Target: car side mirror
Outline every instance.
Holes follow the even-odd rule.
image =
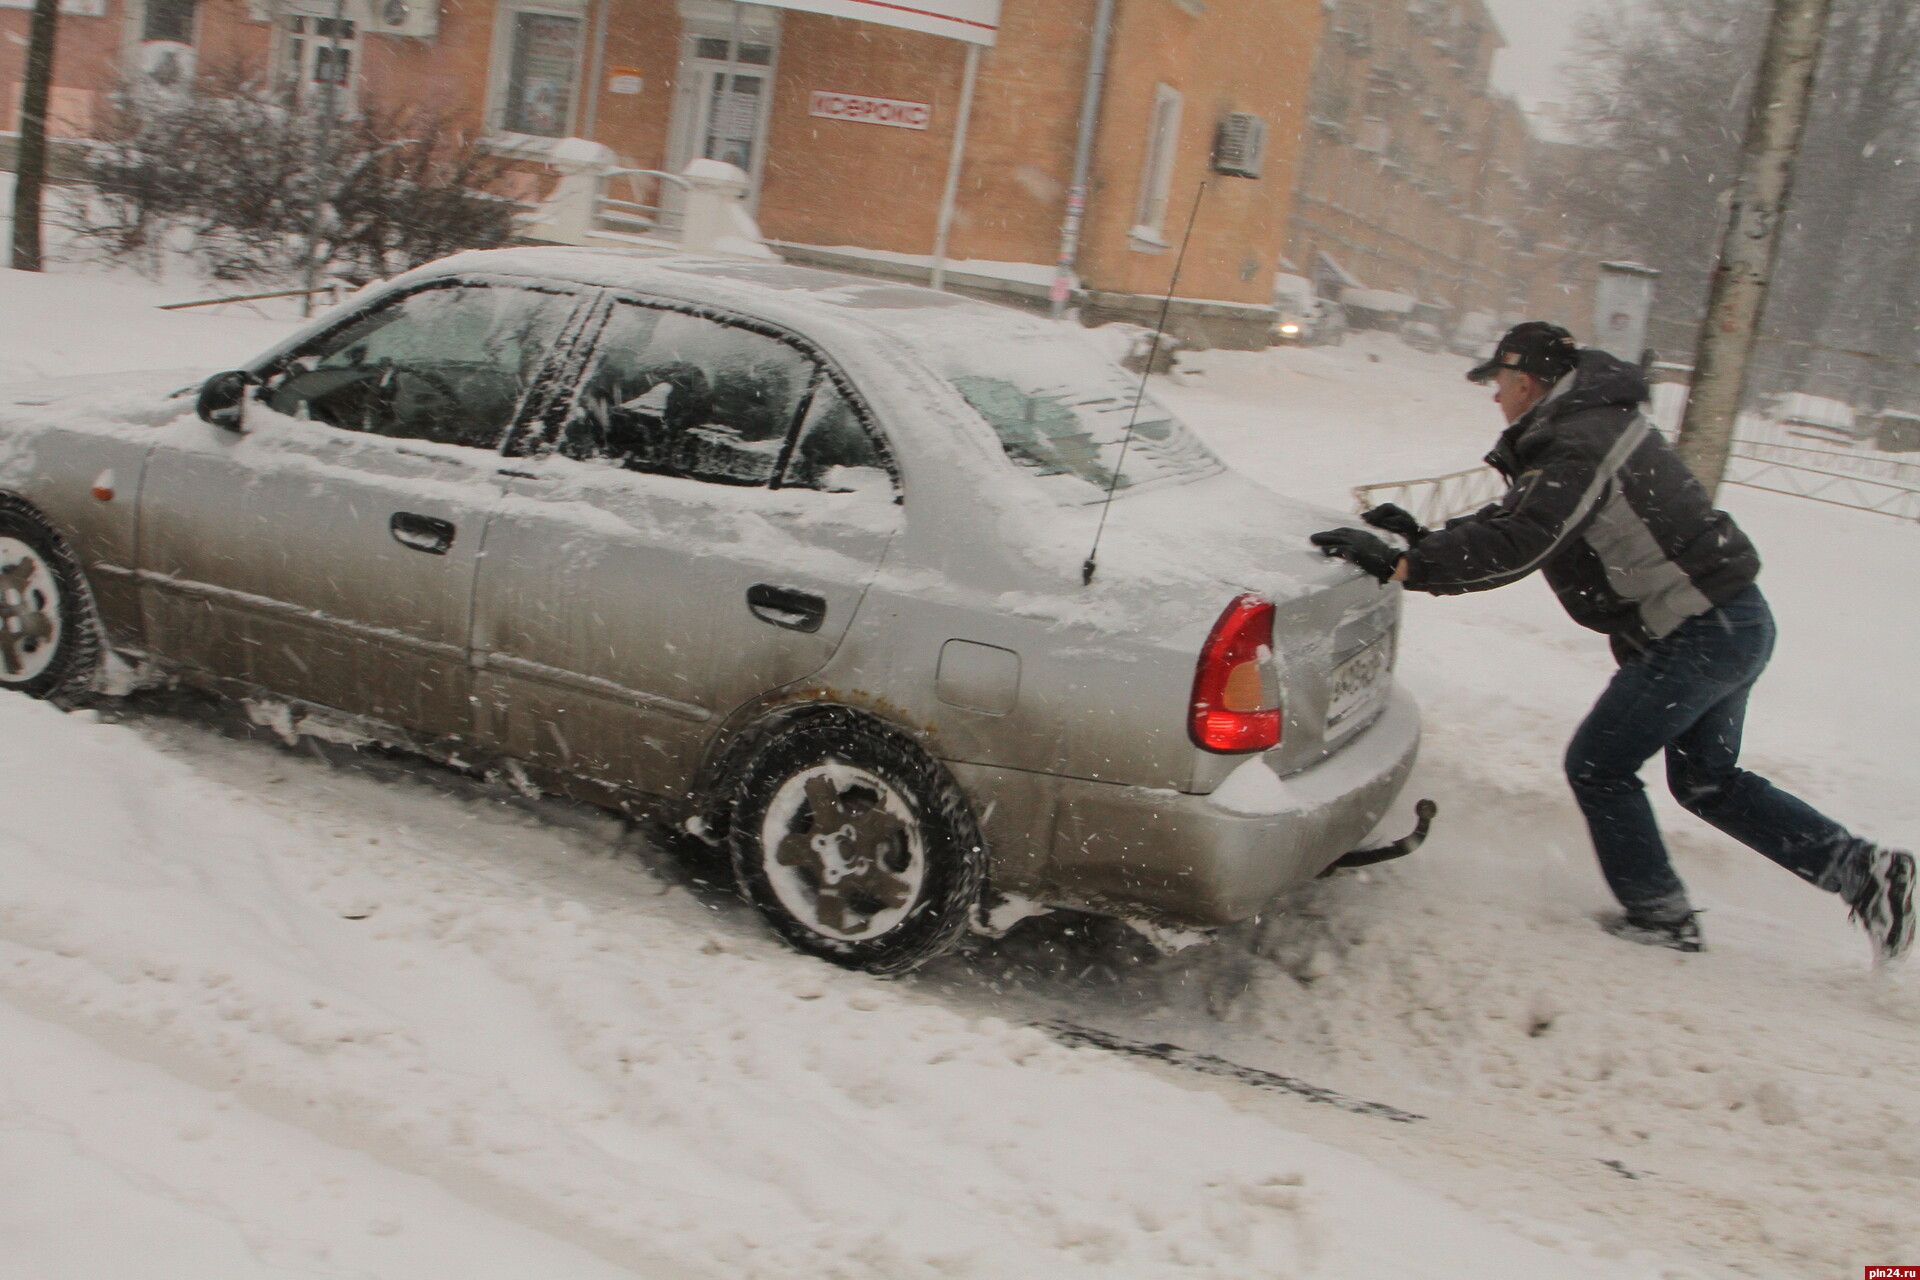
[[[258,381],[251,373],[243,370],[233,370],[212,375],[201,387],[196,404],[197,415],[209,424],[231,431],[238,431],[242,428],[243,408],[247,389]]]

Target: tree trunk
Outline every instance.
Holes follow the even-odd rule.
[[[12,265],[15,270],[38,271],[42,269],[41,221],[43,192],[47,163],[47,122],[55,49],[59,0],[36,0],[31,24],[20,113],[13,210]]]
[[[1741,168],[1700,334],[1693,385],[1680,433],[1679,452],[1711,494],[1717,491],[1728,457],[1759,324],[1778,253],[1781,225],[1832,0],[1776,0],[1744,143]]]

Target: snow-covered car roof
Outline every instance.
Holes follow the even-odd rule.
[[[442,259],[409,273],[407,280],[477,271],[544,276],[611,288],[626,288],[685,301],[733,308],[808,332],[817,324],[842,325],[896,338],[950,341],[956,330],[986,325],[1004,335],[1025,330],[1037,335],[1055,328],[1047,322],[1012,309],[912,285],[782,263],[662,251],[545,246],[468,252]]]
[[[1094,503],[1110,488],[1112,454],[1125,458],[1125,487],[1215,474],[1223,464],[1149,396],[1135,407],[1141,390],[1079,326],[906,284],[765,261],[632,250],[544,247],[467,253],[433,263],[394,283],[461,274],[529,275],[622,289],[744,315],[790,329],[820,344],[882,409],[911,407],[888,423],[895,436],[909,436],[939,455],[938,474],[970,460],[986,475],[998,475],[1013,457],[1033,480],[1067,502]]]

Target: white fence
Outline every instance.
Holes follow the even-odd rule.
[[[1436,525],[1456,516],[1466,514],[1496,500],[1505,492],[1506,483],[1492,467],[1484,466],[1436,477],[1387,482],[1355,487],[1353,491],[1358,510],[1363,511],[1383,503],[1392,502],[1408,510],[1424,525]]]

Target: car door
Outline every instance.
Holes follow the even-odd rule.
[[[475,278],[444,280],[374,301],[274,363],[236,432],[206,425],[151,460],[141,492],[140,577],[148,638],[158,652],[190,667],[436,736],[471,732],[471,674],[467,648],[473,581],[487,512],[501,493],[499,445],[545,376],[581,300],[577,288]]]
[[[492,742],[504,753],[623,787],[666,794],[685,786],[721,721],[751,699],[817,671],[833,653],[884,554],[900,518],[891,463],[845,381],[799,340],[763,326],[631,297],[608,298],[577,387],[549,421],[550,437],[515,461],[507,495],[491,516],[474,604],[477,696],[491,716]]]

